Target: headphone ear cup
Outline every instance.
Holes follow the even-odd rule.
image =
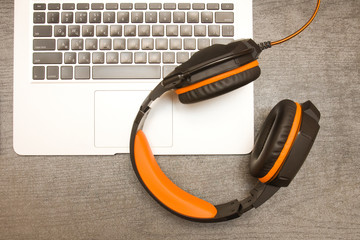
[[[290,100],[282,100],[270,112],[261,128],[259,133],[255,141],[254,149],[251,154],[250,165],[250,171],[251,175],[260,179],[267,175],[272,168],[279,157],[287,141],[294,122],[298,107],[296,103]],[[274,176],[267,181],[271,181]],[[277,170],[278,172],[281,167]],[[301,112],[301,106],[300,109]]]
[[[250,64],[251,68],[245,70],[232,75],[230,74],[238,69],[232,70],[204,80],[198,83],[182,88],[175,90],[178,95],[181,103],[194,103],[216,97],[241,87],[253,81],[259,77],[261,71],[256,60]]]

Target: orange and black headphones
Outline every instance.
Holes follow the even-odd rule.
[[[201,222],[215,222],[224,221],[239,217],[245,212],[262,204],[272,196],[279,188],[288,186],[304,162],[313,144],[319,129],[320,111],[309,101],[301,104],[288,100],[282,100],[271,110],[260,130],[250,157],[250,173],[259,180],[255,186],[250,192],[250,196],[241,201],[235,200],[215,206],[184,191],[177,186],[162,172],[155,159],[145,135],[142,129],[146,118],[150,110],[150,104],[167,91],[174,90],[178,95],[181,103],[194,103],[221,95],[250,83],[260,76],[260,70],[257,59],[262,50],[286,41],[297,35],[307,27],[314,18],[319,8],[320,0],[318,0],[314,13],[307,23],[298,31],[283,39],[275,42],[268,42],[257,44],[251,39],[241,40],[225,45],[215,44],[196,53],[186,62],[179,66],[159,83],[143,102],[137,115],[132,128],[130,143],[130,150],[132,166],[139,180],[150,195],[167,210],[179,216],[189,220]]]

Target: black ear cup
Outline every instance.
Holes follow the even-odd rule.
[[[191,89],[191,86],[194,86],[194,89],[185,92],[179,94],[179,98],[180,102],[185,103],[193,103],[219,96],[226,93],[241,87],[253,81],[259,77],[261,72],[259,66],[255,66],[247,70],[231,76],[221,79],[221,77],[219,74],[219,80],[213,82],[196,88],[196,84],[188,86],[187,88]],[[223,72],[222,76],[227,76]],[[216,78],[216,76],[212,78]]]
[[[284,147],[289,135],[291,129],[293,125],[294,120],[297,109],[296,103],[290,100],[282,100],[270,112],[261,128],[259,133],[255,141],[254,148],[251,154],[250,165],[250,172],[254,177],[261,178],[265,176],[271,170],[279,156]]]

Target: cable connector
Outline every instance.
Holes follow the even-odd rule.
[[[265,50],[266,49],[271,48],[271,46],[272,46],[270,41],[266,41],[268,42],[263,42],[257,45],[259,46],[261,50]]]

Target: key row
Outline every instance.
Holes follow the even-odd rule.
[[[129,23],[131,20],[131,23],[181,23],[213,23],[215,18],[215,23],[234,23],[234,12],[215,12],[215,13],[207,11],[202,12],[190,11],[186,13],[182,11],[166,12],[144,12],[137,11],[131,12],[122,11],[120,12],[90,12],[89,14],[86,12],[76,12],[75,14],[72,12],[61,12],[61,16],[59,12],[48,12],[47,14],[44,12],[33,12],[33,23],[38,24],[46,23],[47,18],[47,23],[51,24],[60,23],[66,24],[73,23],[95,23]]]
[[[104,10],[102,9],[111,10],[119,10],[119,6],[121,10],[133,10],[131,9],[140,10],[148,10],[146,9],[155,10],[162,10],[160,9],[169,10],[177,10],[175,9],[184,10],[191,10],[191,6],[193,10],[205,10],[205,5],[204,3],[192,3],[194,4],[186,3],[178,3],[176,9],[176,3],[149,3],[149,7],[147,3],[119,3],[121,4],[115,3],[91,3],[91,10]],[[90,10],[90,3],[78,3],[76,6],[76,10]],[[48,10],[61,10],[61,4],[59,3],[48,3]],[[73,3],[62,3],[62,10],[75,10],[75,4]],[[233,10],[235,6],[231,3],[221,3],[221,10]],[[218,3],[207,3],[206,8],[209,10],[219,10],[220,8]],[[46,4],[40,3],[34,3],[34,10],[46,10]]]
[[[210,26],[202,25],[181,25],[180,27],[177,25],[154,25],[151,27],[148,25],[125,25],[124,27],[121,25],[113,25],[109,27],[108,25],[97,25],[96,28],[92,25],[70,25],[67,27],[64,25],[58,25],[54,27],[54,37],[91,37],[95,36],[102,37],[106,36],[117,37],[125,36],[128,37],[142,36],[140,37],[153,36],[158,37],[162,36],[177,37],[175,36],[189,37],[193,36],[200,37],[210,36],[211,37],[217,37],[221,36],[226,37],[234,37],[234,25],[208,25]],[[52,37],[52,26],[34,26],[33,31],[33,37]]]
[[[177,38],[168,39],[164,38],[159,38],[155,39],[149,38],[137,39],[139,38],[126,39],[120,38],[111,40],[107,38],[99,39],[93,39],[89,38],[85,40],[85,49],[90,51],[99,50],[155,50],[153,49],[160,50],[200,50],[210,46],[210,38],[201,38],[197,39],[189,38],[185,39]],[[68,50],[84,50],[84,39],[72,39],[71,41],[68,39],[57,39],[57,50],[61,51]],[[47,51],[56,49],[56,43],[55,39],[33,39],[33,50],[38,51]],[[226,38],[213,38],[211,44],[226,44],[232,42],[234,39]]]

